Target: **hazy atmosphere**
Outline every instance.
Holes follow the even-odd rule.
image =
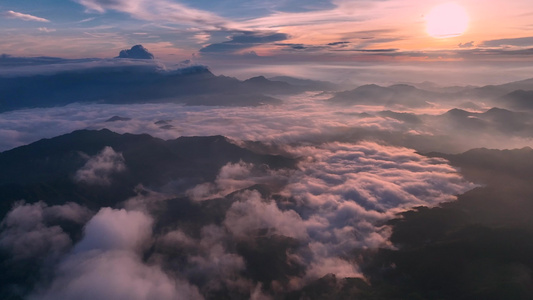
[[[528,0],[508,1],[315,0],[253,1],[131,0],[7,1],[0,3],[0,248],[0,299],[533,299],[533,187],[533,20],[533,6]]]

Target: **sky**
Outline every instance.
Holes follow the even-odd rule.
[[[380,65],[439,67],[447,65],[461,66],[467,61],[480,76],[486,72],[484,66],[505,67],[503,73],[512,80],[518,79],[517,70],[526,67],[533,54],[533,6],[529,0],[501,1],[466,0],[452,2],[464,10],[468,18],[466,31],[456,37],[432,37],[426,30],[427,17],[433,8],[449,1],[435,0],[424,1],[404,0],[284,0],[272,1],[246,0],[71,0],[67,1],[51,0],[20,1],[5,0],[0,3],[0,53],[16,56],[50,56],[68,58],[107,58],[117,56],[119,51],[141,43],[159,59],[174,62],[190,59],[210,66],[220,73],[249,76],[262,70],[267,73],[306,73],[307,77],[314,77],[325,68],[339,70],[346,66],[360,67]],[[459,22],[455,16],[443,17],[449,27]],[[484,83],[496,83],[497,77],[479,79]],[[299,66],[297,71],[286,66]]]
[[[266,300],[322,291],[328,285],[339,291],[399,299],[419,295],[421,299],[483,298],[499,288],[531,295],[533,289],[531,253],[533,234],[530,212],[533,193],[530,187],[533,135],[533,5],[530,0],[220,0],[0,0],[0,170],[0,298],[47,299],[207,299],[234,298]],[[281,75],[330,81],[339,85],[311,83],[307,86],[258,77],[248,82],[209,73],[244,78]],[[362,281],[343,280],[349,276],[367,280],[368,290]],[[477,88],[470,85],[510,84]],[[425,277],[425,267],[436,271]]]

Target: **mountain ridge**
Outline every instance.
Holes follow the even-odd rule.
[[[285,168],[293,168],[297,165],[295,159],[278,155],[260,154],[236,145],[224,136],[197,137],[182,137],[172,140],[164,140],[145,134],[119,134],[106,129],[101,130],[79,130],[49,139],[42,139],[31,144],[0,152],[0,167],[3,171],[0,175],[0,194],[4,195],[1,205],[1,212],[5,213],[13,201],[24,199],[30,202],[44,200],[59,203],[77,200],[91,208],[96,204],[106,203],[112,205],[135,195],[133,191],[137,185],[141,184],[146,187],[157,189],[175,180],[177,190],[182,192],[199,183],[214,181],[220,169],[228,163],[253,163],[258,166],[265,165],[272,169]],[[89,185],[73,180],[77,172],[86,165],[90,158],[101,156],[105,147],[110,147],[114,158],[122,157],[123,171],[109,174],[111,185]]]

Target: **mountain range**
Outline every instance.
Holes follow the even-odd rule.
[[[171,71],[164,71],[153,65],[142,66],[138,65],[108,66],[97,67],[80,70],[69,70],[48,74],[7,77],[0,77],[0,112],[24,108],[62,106],[71,103],[102,103],[119,104],[161,102],[171,102],[189,105],[248,106],[270,104],[279,104],[280,100],[276,99],[274,95],[287,94],[295,94],[305,91],[309,87],[292,85],[286,82],[269,80],[262,76],[255,77],[244,81],[240,81],[234,78],[223,76],[216,76],[205,66],[191,66]]]
[[[102,206],[112,206],[135,195],[135,187],[140,185],[146,188],[157,190],[170,183],[174,191],[183,191],[205,181],[210,182],[215,180],[220,168],[226,164],[243,162],[267,166],[274,169],[281,168],[293,168],[296,160],[278,155],[259,154],[236,145],[223,136],[199,137],[181,137],[177,139],[165,141],[148,135],[118,134],[105,129],[99,131],[89,130],[80,130],[50,139],[45,139],[20,147],[0,153],[0,166],[3,171],[0,175],[0,193],[2,197],[0,216],[4,216],[14,202],[21,199],[31,203],[41,200],[53,204],[58,204],[73,201],[91,208],[98,208]],[[105,174],[105,169],[95,167],[95,176],[109,175],[107,179],[112,183],[76,180],[76,172],[86,165],[90,157],[98,156],[106,147],[110,148],[108,157],[102,156],[101,165],[116,163],[124,166],[124,171]]]
[[[412,108],[429,107],[436,103],[442,103],[453,104],[463,106],[468,103],[481,101],[494,106],[512,109],[529,110],[533,108],[533,100],[532,96],[533,86],[533,79],[528,79],[499,85],[490,85],[479,87],[470,86],[460,87],[435,87],[429,83],[419,84],[397,84],[386,87],[373,84],[360,86],[352,90],[344,91],[335,93],[333,97],[328,100],[332,103],[346,105],[379,105],[379,106]]]
[[[66,233],[74,244],[84,240],[84,222],[57,218],[60,207],[73,213],[81,206],[94,212],[107,207],[118,209],[126,205],[150,205],[149,209],[154,216],[153,234],[158,237],[150,248],[144,250],[144,257],[157,258],[158,263],[188,275],[190,281],[200,288],[206,299],[248,299],[249,293],[222,287],[213,287],[204,273],[183,267],[197,259],[193,239],[208,243],[206,230],[215,226],[231,226],[228,219],[238,207],[246,205],[241,196],[259,193],[277,203],[278,207],[290,207],[295,200],[278,194],[275,188],[266,184],[243,186],[239,191],[199,201],[182,192],[202,182],[218,182],[221,168],[228,166],[234,173],[247,163],[258,167],[256,175],[271,170],[296,170],[299,158],[267,154],[269,148],[256,142],[248,142],[249,147],[243,148],[222,136],[186,137],[166,141],[146,135],[120,134],[105,130],[81,130],[37,142],[0,153],[0,190],[3,220],[0,238],[0,296],[5,299],[18,299],[33,289],[48,272],[53,256],[13,257],[4,245],[14,238],[14,211],[5,217],[11,208],[39,209],[46,214],[42,225],[30,233],[35,236],[52,229]],[[526,299],[532,295],[530,286],[533,263],[530,254],[533,249],[533,224],[530,217],[533,191],[531,187],[533,152],[531,148],[512,150],[474,149],[461,154],[427,153],[425,156],[449,160],[466,178],[481,185],[459,196],[457,201],[441,204],[434,208],[418,207],[402,213],[390,221],[392,248],[354,249],[343,256],[360,264],[365,278],[344,278],[329,274],[286,292],[281,292],[278,285],[290,285],[291,279],[302,274],[309,267],[290,256],[295,251],[308,251],[311,246],[289,236],[268,233],[268,227],[244,237],[224,240],[226,247],[244,259],[242,276],[262,285],[263,289],[281,299],[403,299],[408,296],[423,299],[498,299],[511,295],[512,299]],[[179,251],[169,243],[171,237],[180,241]],[[16,235],[29,238],[23,230]],[[149,198],[165,200],[143,202]],[[261,154],[250,149],[262,149]]]
[[[83,60],[66,60],[51,58],[37,58],[29,59],[9,57],[2,59],[3,63],[27,61],[31,64],[69,64],[78,65],[89,64],[90,67],[67,69],[49,73],[34,75],[30,74],[6,75],[0,76],[0,112],[24,108],[61,106],[76,102],[85,103],[103,103],[118,104],[164,102],[180,103],[188,105],[231,106],[243,106],[274,105],[282,103],[276,96],[297,94],[306,91],[337,91],[340,87],[332,83],[284,76],[279,76],[268,79],[263,76],[256,76],[243,81],[222,75],[216,76],[205,66],[187,64],[183,67],[173,70],[166,70],[148,59],[131,59],[125,53],[140,51],[139,58],[153,58],[149,52],[132,48],[123,52],[118,61],[98,66],[97,61],[89,59]],[[330,100],[331,103],[346,105],[379,105],[394,108],[413,108],[430,107],[437,102],[454,103],[458,108],[469,103],[481,101],[493,106],[511,109],[528,110],[533,108],[531,91],[533,91],[533,78],[499,85],[441,87],[428,82],[417,84],[398,84],[385,87],[373,84],[363,85],[351,90],[336,92]],[[135,62],[127,63],[130,59]],[[143,64],[134,61],[143,61]]]

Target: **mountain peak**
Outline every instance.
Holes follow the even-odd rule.
[[[257,77],[253,77],[246,80],[243,82],[263,83],[261,82],[269,82],[271,81],[266,78],[267,77],[261,76],[255,76]]]
[[[413,91],[418,89],[417,88],[411,85],[405,84],[397,84],[389,86],[389,88],[400,91],[405,91],[405,92],[409,91]]]
[[[472,115],[472,113],[465,110],[463,110],[458,108],[454,108],[449,110],[443,115],[448,115],[460,117],[466,117]]]

